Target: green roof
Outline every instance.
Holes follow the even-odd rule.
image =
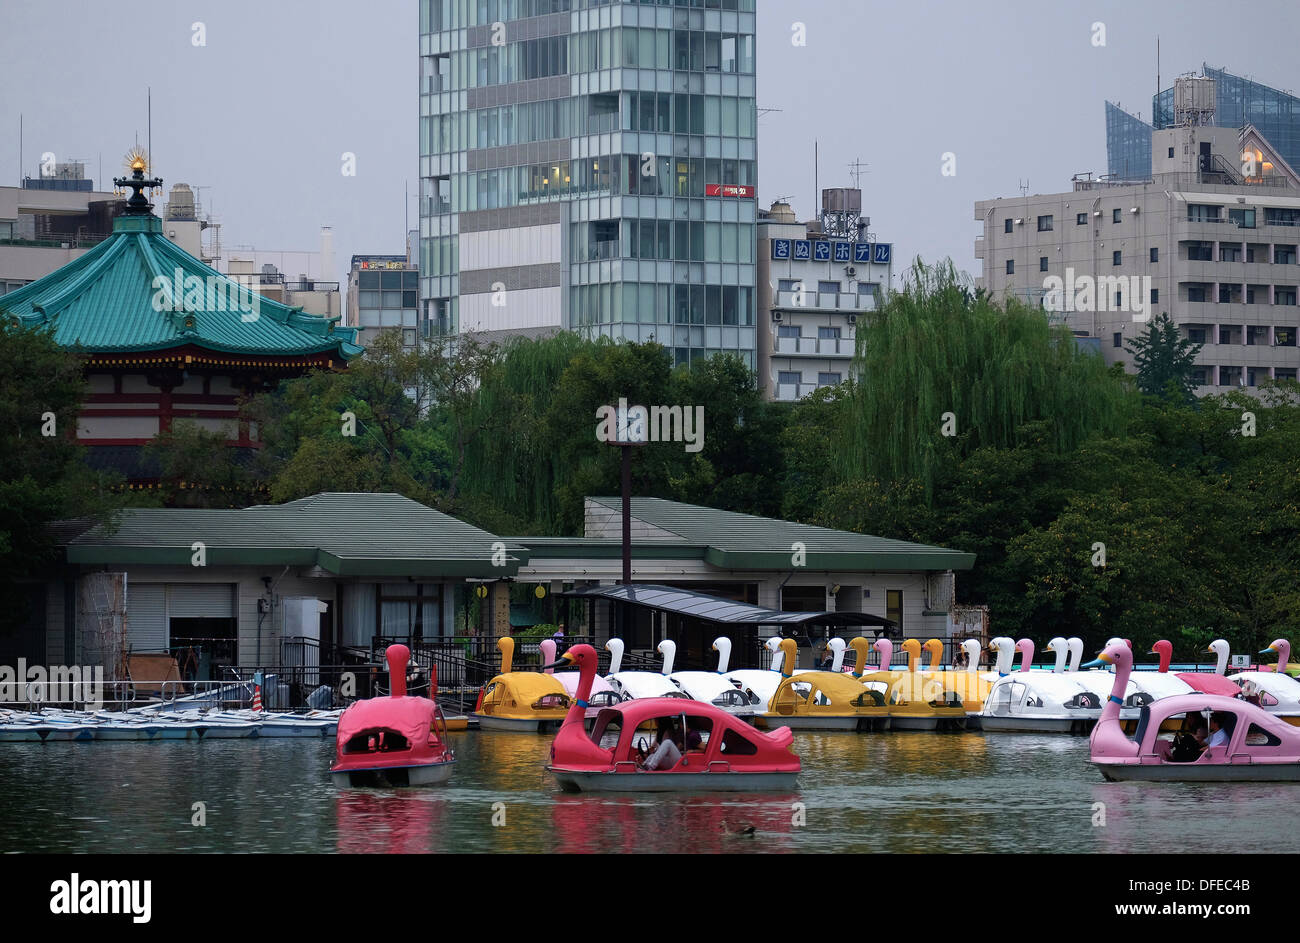
[[[253,565],[318,567],[342,577],[479,577],[487,579],[514,576],[529,557],[525,548],[397,494],[323,493],[282,504],[257,506],[236,510],[177,509],[128,509],[121,513],[120,526],[111,534],[99,527],[71,541],[67,549],[68,563],[98,565],[192,565],[195,541],[204,544],[207,566]],[[504,566],[493,565],[493,555],[504,545]]]
[[[670,501],[661,498],[633,497],[631,500],[631,517],[680,538],[678,545],[671,537],[642,537],[633,538],[635,556],[644,555],[648,549],[663,546],[665,551],[676,544],[682,548],[704,546],[703,559],[719,568],[791,570],[796,544],[803,544],[803,567],[810,570],[853,570],[853,571],[967,570],[974,566],[975,554],[928,545],[814,526]],[[535,550],[535,555],[556,555],[547,541],[517,538]],[[591,497],[590,500],[615,512],[621,512],[621,497]],[[593,538],[570,542],[581,545]],[[660,555],[649,549],[650,557]]]
[[[329,353],[345,362],[363,352],[356,339],[357,328],[337,327],[338,318],[317,316],[252,293],[250,289],[212,269],[164,237],[158,218],[150,214],[117,216],[113,234],[90,251],[52,273],[3,297],[2,307],[26,326],[53,325],[56,342],[90,353],[163,351],[189,346],[233,354],[279,356]],[[160,290],[155,277],[175,287],[179,271],[181,290],[174,305],[157,304]]]

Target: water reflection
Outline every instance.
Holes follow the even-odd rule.
[[[233,851],[310,852],[525,852],[690,851],[776,853],[788,851],[945,852],[999,851],[1190,852],[1280,850],[1277,813],[1300,802],[1300,784],[1105,783],[1089,763],[1086,739],[1045,735],[960,733],[796,734],[794,746],[804,760],[796,791],[789,794],[565,794],[545,771],[550,736],[472,732],[453,735],[459,758],[453,780],[445,786],[410,790],[337,789],[328,781],[332,742],[287,740],[84,744],[4,744],[0,749],[0,830],[7,850],[113,852]],[[206,825],[192,825],[196,801],[206,805]],[[1094,806],[1105,803],[1105,825],[1094,825]],[[737,835],[752,825],[752,838]]]

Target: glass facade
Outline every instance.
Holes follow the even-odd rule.
[[[1108,100],[1105,104],[1107,139],[1108,174],[1123,179],[1145,179],[1150,176],[1152,167],[1152,126],[1125,111]]]
[[[538,275],[563,293],[557,325],[597,335],[662,342],[680,364],[721,351],[734,351],[755,366],[756,142],[754,0],[421,0],[421,306],[433,334],[458,333],[462,300],[492,279],[508,280],[510,261],[470,277],[461,266],[462,235],[558,221],[562,232],[554,257],[562,263]]]
[[[1292,167],[1300,166],[1300,97],[1261,84],[1205,65],[1202,73],[1216,82],[1215,125],[1240,129],[1249,124],[1254,126]],[[1160,91],[1152,100],[1153,125],[1148,125],[1108,102],[1106,108],[1108,171],[1128,178],[1145,178],[1151,175],[1151,130],[1168,127],[1173,123],[1174,91],[1173,87]]]

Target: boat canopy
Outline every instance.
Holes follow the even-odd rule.
[[[487,687],[497,684],[503,685],[520,705],[531,704],[543,696],[556,694],[567,696],[563,684],[553,676],[538,672],[513,672],[493,677]]]
[[[713,623],[748,625],[804,625],[897,627],[895,622],[883,617],[861,612],[784,612],[668,586],[652,584],[617,584],[613,585],[581,588],[554,594],[559,597],[604,599],[677,614]]]
[[[847,674],[818,671],[808,671],[799,673],[782,681],[771,700],[772,710],[777,710],[779,705],[790,699],[800,685],[807,685],[810,689],[807,697],[813,697],[818,692],[824,694],[831,705],[838,707],[850,707],[873,706],[875,702],[869,697],[863,700],[863,695],[867,693],[862,683]],[[799,697],[808,700],[801,693]]]
[[[402,697],[381,697],[357,701],[346,710],[340,719],[337,733],[338,743],[345,743],[355,736],[366,731],[382,728],[396,731],[413,744],[421,743],[428,739],[435,710],[434,702],[422,697],[406,696]]]
[[[628,671],[608,676],[608,680],[619,688],[622,693],[632,698],[683,697],[682,693],[667,676],[656,672]]]
[[[1207,672],[1187,672],[1177,674],[1177,677],[1184,681],[1195,690],[1203,693],[1227,697],[1235,697],[1241,693],[1240,687],[1234,682],[1221,675]]]

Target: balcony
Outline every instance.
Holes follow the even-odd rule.
[[[843,292],[839,293],[821,293],[806,289],[799,301],[797,292],[785,290],[777,291],[774,307],[781,310],[802,311],[829,311],[868,312],[877,310],[877,300],[875,295]]]
[[[855,350],[855,342],[853,338],[779,337],[775,338],[773,354],[784,356],[835,357],[851,358]]]
[[[776,400],[784,402],[794,401],[811,392],[818,388],[816,383],[800,383],[798,384],[778,384],[776,388]]]

